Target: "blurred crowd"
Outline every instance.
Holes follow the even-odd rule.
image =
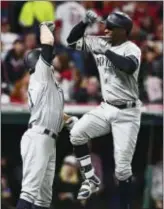
[[[25,54],[32,49],[40,46],[39,37],[39,24],[44,21],[55,21],[56,25],[55,36],[55,46],[56,56],[53,61],[56,71],[56,76],[63,89],[66,103],[77,103],[98,104],[101,100],[100,86],[98,73],[92,56],[83,52],[74,51],[68,48],[66,43],[66,39],[73,26],[83,19],[86,10],[91,9],[95,10],[103,21],[111,11],[120,10],[130,15],[134,22],[134,26],[130,38],[133,41],[142,49],[142,60],[139,78],[140,99],[145,103],[162,103],[163,99],[162,85],[163,83],[163,1],[140,1],[136,2],[130,1],[126,2],[120,1],[94,1],[64,2],[58,1],[54,2],[44,1],[2,1],[1,4],[2,7],[1,20],[1,103],[8,104],[12,102],[26,104],[27,102],[27,91],[29,79],[29,75],[27,69],[25,68],[23,59]],[[103,35],[104,29],[104,25],[96,22],[93,26],[87,29],[86,33],[93,35]]]

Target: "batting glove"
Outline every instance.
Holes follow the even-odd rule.
[[[70,131],[78,120],[78,118],[74,116],[72,117],[71,117],[65,122],[66,128]]]
[[[83,21],[83,22],[88,24],[91,25],[97,21],[98,17],[98,16],[94,11],[90,10],[89,9],[86,13],[85,17]]]

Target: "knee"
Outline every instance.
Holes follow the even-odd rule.
[[[70,140],[71,144],[76,146],[77,145],[82,145],[88,142],[89,138],[87,137],[85,137],[85,133],[81,130],[75,127],[77,126],[75,125],[70,132]]]
[[[122,163],[120,160],[120,162],[116,164],[115,171],[115,175],[118,180],[123,181],[127,180],[131,175],[132,177],[132,172],[131,165],[132,164],[128,163],[122,161]]]

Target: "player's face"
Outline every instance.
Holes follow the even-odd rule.
[[[106,28],[104,32],[105,32],[105,36],[109,38],[110,42],[113,42],[114,40],[114,42],[118,40],[118,34],[119,36],[118,29],[119,28]]]
[[[113,31],[112,29],[105,28],[104,32],[106,37],[110,38],[108,39],[111,40],[112,39],[112,35]]]
[[[120,41],[124,36],[124,30],[120,28],[112,27],[114,28],[106,28],[104,32],[106,37],[108,37],[111,43],[115,43],[120,42]]]

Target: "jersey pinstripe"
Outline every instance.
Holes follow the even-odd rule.
[[[93,55],[99,72],[102,92],[103,99],[106,101],[115,103],[119,102],[134,101],[138,100],[139,96],[138,89],[138,77],[141,59],[141,51],[137,46],[137,45],[130,41],[127,41],[120,45],[116,46],[112,46],[104,39],[94,36],[85,36],[77,41],[76,44],[76,48],[77,50],[81,50],[90,51]],[[138,67],[135,72],[131,75],[129,75],[120,70],[115,67],[105,55],[99,54],[97,54],[93,51],[99,48],[103,48],[110,49],[110,50],[120,55],[125,56],[133,56],[137,59],[138,63]]]
[[[47,63],[46,63],[40,55],[40,57],[35,68],[35,72],[30,76],[30,80],[28,90],[28,99],[29,107],[31,114],[31,116],[29,122],[34,124],[48,129],[52,131],[57,134],[62,129],[63,115],[64,102],[63,91],[58,85],[53,75],[52,68],[54,68]]]

